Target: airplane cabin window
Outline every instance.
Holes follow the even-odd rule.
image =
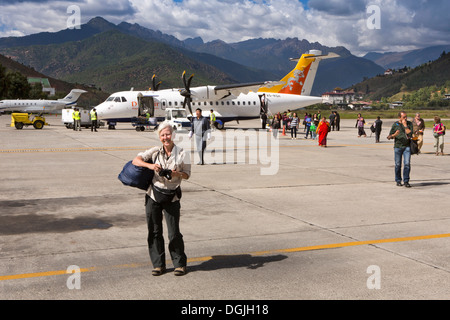
[[[173,102],[169,101],[169,107],[173,106],[172,105],[172,103]]]

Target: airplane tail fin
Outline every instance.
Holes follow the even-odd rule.
[[[280,81],[282,84],[274,86],[270,88],[266,87],[263,87],[257,91],[259,92],[276,93],[280,93],[302,95],[310,95],[320,60],[339,57],[340,56],[334,53],[330,53],[327,55],[322,55],[322,52],[318,50],[310,50],[308,54],[304,54],[298,59],[290,59],[293,61],[298,61],[296,67]]]
[[[62,99],[58,99],[58,102],[61,102],[66,104],[67,105],[75,105],[81,95],[82,94],[86,92],[88,92],[87,91],[79,89],[72,89],[68,95]]]

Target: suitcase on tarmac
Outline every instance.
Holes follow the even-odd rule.
[[[154,171],[147,168],[141,167],[136,166],[132,164],[132,161],[127,162],[118,176],[118,179],[126,186],[134,187],[139,189],[147,191],[153,179]]]

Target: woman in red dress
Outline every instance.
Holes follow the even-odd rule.
[[[323,117],[319,123],[319,124],[316,130],[318,135],[318,138],[319,146],[323,147],[327,147],[327,137],[329,130],[330,125],[329,122],[327,122],[325,117]]]

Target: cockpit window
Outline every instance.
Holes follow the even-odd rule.
[[[188,117],[186,115],[186,111],[184,110],[174,110],[173,113],[173,117],[176,118],[184,118]]]
[[[113,96],[109,96],[111,97],[108,97],[106,101],[108,102],[111,101],[112,101],[116,98]]]
[[[119,97],[117,97],[113,100],[116,102],[121,102],[121,98]]]

